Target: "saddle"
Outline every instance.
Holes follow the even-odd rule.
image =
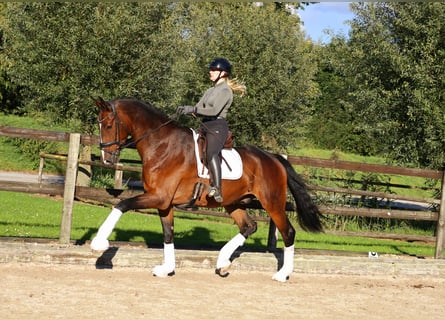
[[[207,147],[207,143],[208,143],[205,131],[203,130],[197,130],[198,137],[197,142],[199,157],[200,161],[207,167],[206,153]],[[232,132],[230,131],[229,130],[226,140],[224,144],[224,149],[232,149],[234,145],[233,136]]]
[[[234,144],[232,136],[232,132],[229,132],[226,140],[224,144],[224,149],[221,151],[220,156],[224,161],[222,164],[222,179],[237,180],[242,176],[243,169],[242,168],[242,161],[239,154],[233,146]],[[207,144],[206,133],[200,130],[193,130],[192,129],[195,143],[195,154],[197,166],[197,173],[200,178],[210,178],[207,168],[206,154]],[[191,197],[188,203],[177,205],[176,206],[183,210],[197,210],[198,208],[195,204],[196,200],[200,198],[204,188],[204,183],[201,181],[196,181]],[[233,165],[229,166],[229,161]]]

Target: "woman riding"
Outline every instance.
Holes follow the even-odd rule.
[[[232,67],[229,61],[223,58],[216,58],[208,66],[210,80],[215,84],[211,88],[207,90],[199,101],[195,106],[180,106],[177,112],[187,114],[195,114],[202,117],[202,124],[199,128],[205,132],[207,139],[206,159],[211,179],[211,183],[207,194],[218,202],[223,203],[221,184],[221,160],[219,154],[223,148],[229,132],[226,117],[233,100],[233,92],[238,92],[242,97],[246,92],[246,86],[235,79],[229,79]]]

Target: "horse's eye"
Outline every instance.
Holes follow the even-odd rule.
[[[112,127],[112,125],[107,125],[105,128],[108,130],[110,130]]]

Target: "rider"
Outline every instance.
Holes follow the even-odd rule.
[[[233,92],[239,92],[242,97],[246,92],[246,86],[235,79],[229,79],[232,67],[229,61],[224,58],[216,58],[208,65],[209,73],[209,79],[213,82],[214,86],[207,90],[203,96],[195,106],[179,106],[178,111],[185,114],[190,113],[202,116],[202,124],[200,129],[206,132],[207,142],[206,158],[212,181],[207,194],[218,202],[223,202],[221,186],[221,161],[219,155],[223,147],[229,132],[228,126],[226,120],[226,116],[233,100]]]

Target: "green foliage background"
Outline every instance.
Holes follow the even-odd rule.
[[[398,163],[442,169],[444,159],[445,117],[444,111],[445,105],[445,23],[443,17],[445,13],[445,4],[436,2],[415,2],[411,3],[393,2],[367,2],[350,4],[355,16],[351,23],[351,31],[348,39],[336,39],[329,45],[331,53],[324,57],[324,64],[332,68],[340,87],[334,94],[344,93],[337,100],[340,106],[350,114],[348,123],[353,125],[352,129],[353,137],[358,133],[362,138],[357,141],[368,147],[361,152],[384,155]],[[343,121],[337,117],[337,122]]]

